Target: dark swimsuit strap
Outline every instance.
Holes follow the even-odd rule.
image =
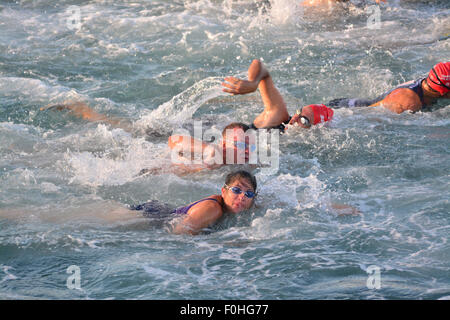
[[[422,87],[422,81],[426,80],[425,79],[425,78],[421,80],[420,79],[419,85],[416,90],[414,90],[419,96],[420,99],[422,104],[422,108],[424,108],[428,106],[425,104],[423,88]]]
[[[284,132],[286,125],[288,125],[292,117],[288,117],[290,118],[286,121],[277,126],[266,128],[257,128],[253,123],[249,125],[250,129],[258,130],[259,129],[267,129],[265,130],[277,129],[281,131],[282,132]]]
[[[422,87],[422,81],[427,78],[421,78],[410,84],[398,86],[386,92],[379,96],[374,99],[363,99],[355,98],[357,99],[342,98],[336,99],[329,101],[327,105],[335,108],[346,107],[366,107],[376,103],[382,100],[393,91],[400,88],[407,88],[413,90],[419,97],[422,104],[422,108],[426,107],[424,99],[424,95]]]

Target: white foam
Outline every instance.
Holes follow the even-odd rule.
[[[1,283],[11,280],[15,280],[19,278],[18,277],[11,273],[9,270],[14,269],[13,267],[4,265],[0,265],[0,268],[1,266],[3,272],[6,274],[0,282]]]
[[[135,124],[139,127],[148,127],[157,128],[168,123],[176,127],[180,124],[190,120],[197,109],[198,109],[206,102],[214,98],[225,95],[221,89],[220,84],[223,79],[219,77],[209,77],[198,82],[181,93],[175,96],[167,102],[161,105],[156,109],[142,116]]]
[[[276,25],[295,24],[299,22],[303,17],[303,8],[301,5],[302,1],[282,0],[270,0],[270,12],[271,22]]]
[[[72,177],[70,181],[93,187],[97,187],[101,185],[121,185],[134,179],[141,169],[158,166],[164,167],[164,157],[161,157],[161,147],[149,144],[142,140],[141,143],[133,143],[125,149],[121,150],[122,155],[121,158],[111,158],[99,156],[89,152],[72,152],[68,151],[64,156],[65,160],[72,169]]]
[[[30,101],[38,101],[44,104],[47,104],[52,101],[67,100],[72,100],[76,101],[83,100],[84,97],[72,89],[58,85],[54,86],[46,83],[43,81],[38,79],[14,77],[0,77],[0,94],[4,96],[11,96],[16,98],[20,97]]]

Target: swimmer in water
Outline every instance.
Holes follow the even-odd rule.
[[[258,164],[249,164],[251,153],[255,156],[256,146],[251,137],[255,138],[248,129],[278,129],[284,132],[288,124],[308,128],[319,123],[330,121],[333,115],[333,110],[323,105],[307,105],[290,118],[284,99],[275,86],[269,73],[262,63],[258,60],[254,60],[248,70],[249,80],[243,80],[232,77],[226,77],[227,83],[223,83],[224,91],[234,94],[245,94],[256,91],[259,87],[265,107],[264,111],[256,117],[252,124],[248,125],[238,122],[231,123],[224,128],[218,142],[211,143],[200,140],[190,136],[182,135],[171,135],[168,139],[168,146],[171,150],[172,162],[169,170],[179,175],[202,171],[206,169],[216,169],[225,165],[242,164],[248,165],[249,169],[255,168]],[[130,131],[132,127],[128,121],[109,117],[98,113],[82,102],[68,103],[48,106],[40,110],[68,110],[74,115],[89,121],[106,123]],[[161,172],[162,168],[142,169],[140,174],[157,174]],[[202,159],[201,163],[192,161],[196,157]],[[269,161],[276,161],[271,157]]]
[[[303,107],[299,110],[291,117],[288,112],[286,105],[283,98],[273,82],[271,76],[261,60],[255,59],[251,64],[248,70],[248,80],[240,79],[233,77],[227,77],[222,84],[224,93],[225,91],[234,95],[241,95],[251,93],[259,89],[265,108],[262,113],[255,118],[252,124],[248,125],[236,122],[227,126],[222,134],[223,138],[223,142],[229,141],[233,144],[240,144],[239,137],[249,129],[279,129],[283,131],[287,129],[287,125],[297,125],[304,128],[308,128],[319,123],[330,121],[333,116],[333,110],[322,104],[312,104]],[[98,113],[82,102],[76,102],[74,103],[65,103],[57,105],[52,105],[42,108],[40,111],[50,109],[61,110],[66,109],[76,116],[92,122],[102,122],[110,124],[113,126],[128,129],[125,121],[108,117]],[[171,149],[182,144],[193,144],[198,141],[185,136],[174,135],[169,137],[169,146]],[[239,132],[228,139],[225,135],[225,130],[234,128],[239,126],[243,132]],[[202,152],[210,145],[201,141],[198,145],[201,149],[192,151]]]
[[[250,152],[257,147],[252,143],[251,135],[245,133],[251,128],[244,123],[234,122],[225,127],[222,132],[221,137],[217,143],[211,143],[200,140],[190,136],[182,135],[171,135],[168,139],[168,146],[172,152],[171,156],[176,158],[176,161],[172,162],[171,171],[179,175],[183,175],[208,169],[216,169],[226,165],[240,164],[240,165],[249,163]],[[123,129],[127,131],[132,131],[132,126],[130,122],[124,119],[119,119],[111,118],[103,114],[98,113],[83,102],[70,102],[61,104],[48,106],[40,109],[42,110],[67,110],[74,115],[88,121],[106,123]],[[146,174],[157,174],[161,172],[162,168],[142,169],[139,175]],[[194,162],[195,157],[199,155],[202,160],[201,163]],[[251,169],[256,167],[255,163],[247,166]]]
[[[182,168],[186,172],[195,172],[207,169],[216,169],[225,165],[242,164],[249,164],[250,153],[257,147],[251,139],[252,135],[245,134],[251,128],[243,123],[235,122],[228,125],[223,129],[221,141],[217,143],[210,143],[196,139],[190,136],[178,135],[173,135],[168,138],[168,146],[174,153],[178,153],[179,158],[177,162],[178,168]],[[196,154],[201,155],[203,160],[201,164],[193,164],[192,159]],[[183,160],[187,160],[188,165],[182,164]],[[255,167],[255,165],[248,165],[251,167]]]
[[[199,233],[204,229],[214,224],[227,213],[234,214],[238,214],[249,209],[253,206],[257,194],[256,190],[257,186],[256,178],[249,172],[242,170],[228,174],[224,185],[221,189],[221,194],[215,194],[192,203],[186,206],[175,209],[170,213],[174,214],[183,215],[184,217],[181,221],[174,225],[172,232],[176,234],[188,234],[195,235]],[[145,216],[150,216],[161,213],[156,202],[152,201],[141,205],[131,207],[131,210],[137,210],[142,211]]]
[[[405,111],[414,112],[430,109],[431,106],[441,99],[450,99],[450,62],[440,62],[433,67],[425,78],[423,77],[415,81],[412,81],[402,84],[395,88],[372,100],[364,99],[351,99],[343,98],[330,101],[328,105],[335,107],[369,107],[382,106],[391,111],[399,114]]]
[[[241,95],[255,92],[258,88],[263,101],[264,107],[263,112],[256,117],[250,127],[253,129],[280,129],[282,132],[288,129],[287,125],[294,125],[304,128],[308,128],[319,123],[330,121],[333,116],[333,110],[322,104],[314,104],[305,106],[299,110],[291,117],[287,109],[286,103],[278,90],[274,84],[270,74],[264,65],[259,59],[254,59],[248,69],[248,80],[231,77],[226,77],[224,82],[222,83],[223,91],[235,95]]]
[[[248,125],[237,122],[231,123],[223,129],[221,139],[216,143],[210,143],[185,135],[173,135],[168,138],[168,146],[171,150],[172,160],[175,155],[176,161],[172,161],[171,171],[180,175],[210,169],[216,169],[225,165],[240,164],[248,164],[251,152],[255,152],[256,146],[251,139],[252,134],[247,134],[248,129],[278,129],[283,132],[287,129],[287,125],[297,126],[308,128],[319,123],[330,121],[333,116],[333,110],[323,105],[307,105],[290,118],[284,99],[275,86],[269,73],[263,64],[258,60],[254,60],[248,70],[248,81],[232,77],[225,78],[224,91],[233,94],[245,94],[253,92],[259,88],[265,108],[261,114],[256,117],[252,124]],[[69,103],[51,106],[43,109],[54,109],[59,110],[68,109],[73,114],[86,120],[102,122],[128,130],[125,120],[114,119],[98,113],[85,104],[78,101],[78,103]],[[140,174],[156,174],[161,172],[160,168],[141,170]],[[191,160],[197,155],[201,155],[202,163],[196,163]],[[254,168],[257,164],[251,164],[249,168]]]
[[[16,220],[25,221],[27,217],[31,217],[34,225],[36,217],[43,221],[55,223],[66,223],[70,220],[81,222],[110,223],[120,223],[127,221],[142,225],[141,215],[151,219],[152,225],[156,220],[159,227],[167,226],[168,217],[175,217],[170,222],[170,232],[176,234],[185,234],[196,235],[215,224],[226,215],[241,214],[254,206],[258,192],[256,178],[246,170],[240,170],[228,174],[219,194],[214,194],[182,207],[174,209],[170,205],[154,200],[138,205],[126,206],[115,201],[103,201],[84,206],[73,206],[64,210],[64,214],[60,214],[60,206],[50,210],[48,208],[30,216],[30,210],[12,209],[4,208],[0,209],[0,219]],[[359,216],[363,213],[355,207],[349,205],[337,203],[330,203],[329,207],[336,216]]]

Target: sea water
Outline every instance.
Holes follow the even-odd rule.
[[[403,82],[424,77],[435,63],[450,60],[450,40],[435,41],[450,30],[450,7],[448,1],[424,1],[390,0],[378,6],[369,1],[312,10],[299,7],[299,1],[204,0],[134,1],[0,1],[0,299],[446,299],[450,298],[449,189],[450,104],[446,99],[430,112],[394,114],[382,108],[336,109],[333,122],[307,130],[293,129],[280,137],[279,168],[270,174],[255,169],[260,191],[254,208],[242,215],[225,218],[213,228],[197,236],[171,234],[166,222],[133,215],[115,215],[116,210],[153,199],[177,207],[219,192],[229,168],[180,176],[163,170],[155,174],[138,175],[142,169],[167,167],[170,158],[166,138],[178,128],[191,128],[193,121],[201,121],[204,128],[221,129],[232,121],[250,123],[263,108],[259,93],[235,97],[222,92],[220,84],[226,76],[246,77],[247,66],[256,58],[263,60],[286,101],[290,114],[303,105],[344,97],[372,98]],[[41,107],[66,101],[82,101],[100,113],[129,121],[131,130],[80,119],[65,111],[39,111]],[[333,202],[359,209],[360,215],[342,216],[332,207]]]

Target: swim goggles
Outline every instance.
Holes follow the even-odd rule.
[[[237,187],[231,187],[225,184],[225,188],[230,190],[235,194],[240,194],[244,191],[241,188]],[[254,197],[258,194],[252,191],[248,190],[244,192],[244,194],[245,196],[250,199],[254,198]]]
[[[254,152],[256,149],[256,145],[254,144],[249,144],[245,142],[241,141],[233,141],[234,145],[237,149],[246,150],[248,148],[250,152]]]
[[[440,82],[438,83],[434,82],[429,76],[428,79],[433,83],[440,86],[447,88],[449,91],[450,89],[450,87],[449,87],[443,83],[441,79],[438,76],[434,68],[432,68],[432,70],[434,74],[436,77],[436,79]]]
[[[306,117],[301,115],[301,112],[303,112],[299,109],[297,109],[296,114],[299,115],[300,115],[300,121],[303,125],[308,127],[311,126],[310,120]]]

